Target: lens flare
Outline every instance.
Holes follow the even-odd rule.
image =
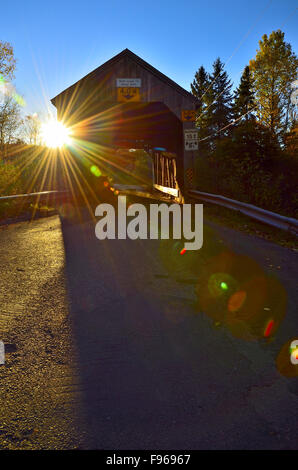
[[[215,298],[218,297],[222,296],[226,293],[227,293],[233,288],[235,284],[235,279],[234,281],[233,277],[226,273],[222,273],[218,272],[220,273],[215,273],[211,275],[208,281],[208,289],[211,296]]]
[[[70,144],[71,140],[70,135],[70,130],[61,122],[52,119],[45,123],[41,127],[41,131],[42,139],[46,146],[52,148],[60,148],[65,145]]]
[[[101,176],[101,172],[97,165],[92,165],[90,169],[91,172],[94,176],[99,177]]]
[[[16,103],[23,107],[27,104],[26,103],[22,96],[19,95],[16,91],[14,87],[11,83],[4,79],[4,78],[0,73],[0,92],[4,95],[8,97],[10,97],[16,101]]]
[[[239,310],[243,305],[246,299],[247,295],[246,291],[241,290],[236,292],[235,292],[230,298],[228,302],[228,308],[229,312],[235,312]]]
[[[276,365],[279,373],[288,378],[294,377],[298,377],[298,348],[292,346],[297,342],[297,338],[292,338],[287,341],[281,349],[276,359]]]
[[[264,334],[265,337],[268,337],[270,334],[272,330],[274,324],[274,320],[272,319],[270,319],[266,326]]]

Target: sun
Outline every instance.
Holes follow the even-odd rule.
[[[42,139],[44,143],[47,147],[54,148],[61,148],[66,144],[70,144],[71,140],[70,136],[71,132],[63,123],[53,119],[52,119],[45,123],[41,125],[41,133]]]

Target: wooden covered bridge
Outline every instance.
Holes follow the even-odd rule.
[[[58,119],[75,129],[76,136],[81,142],[98,144],[102,149],[113,149],[126,145],[132,142],[143,142],[147,145],[164,148],[169,152],[176,154],[177,166],[177,176],[180,187],[191,187],[193,171],[198,145],[194,122],[196,107],[198,103],[195,97],[172,80],[126,48],[121,52],[71,86],[60,93],[51,100],[57,109]],[[112,155],[108,151],[106,155]]]

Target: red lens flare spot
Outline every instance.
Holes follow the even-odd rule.
[[[290,347],[289,349],[290,355],[294,355],[295,358],[298,359],[298,346],[294,348]],[[296,353],[296,357],[295,355]]]
[[[104,183],[105,188],[106,187],[110,186],[109,185],[109,184],[106,180]]]
[[[234,312],[240,309],[244,303],[246,299],[247,295],[245,291],[237,291],[231,296],[228,302],[228,309],[230,312]]]
[[[264,336],[267,337],[269,336],[272,330],[274,323],[274,321],[272,320],[270,320],[267,325],[264,333]]]
[[[183,255],[186,251],[186,249],[184,248],[180,251],[180,255]]]

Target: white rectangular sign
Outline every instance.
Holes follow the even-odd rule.
[[[141,79],[139,78],[117,78],[116,81],[116,86],[121,88],[128,87],[133,88],[137,88],[141,87]]]
[[[185,150],[198,150],[198,131],[195,129],[188,129],[190,130],[185,130],[184,135],[185,146]]]

